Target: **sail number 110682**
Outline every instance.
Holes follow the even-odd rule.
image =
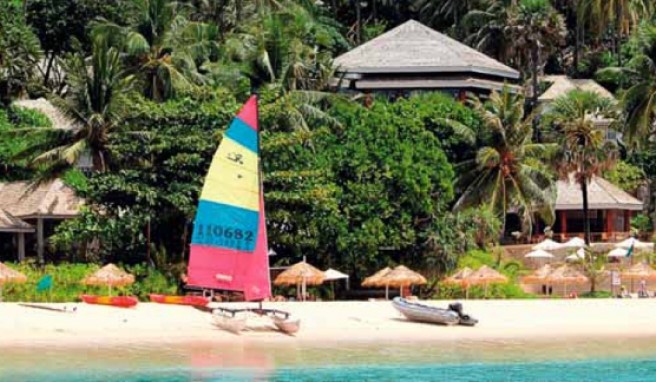
[[[244,247],[253,242],[255,235],[253,231],[219,225],[209,224],[210,225],[201,224],[196,225],[196,236],[203,241],[207,243],[211,243],[217,245],[224,245],[228,247],[241,247],[240,242],[243,242]]]

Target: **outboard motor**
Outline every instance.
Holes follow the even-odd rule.
[[[463,313],[463,308],[461,303],[453,303],[448,306],[449,310],[453,311],[458,314],[459,318],[459,323],[460,325],[469,326],[473,326],[478,323],[478,320],[473,318],[470,316]]]
[[[453,303],[448,305],[449,310],[456,312],[460,316],[462,316],[463,315],[462,310],[462,304],[460,303]]]

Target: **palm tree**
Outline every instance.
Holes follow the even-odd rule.
[[[620,71],[627,75],[631,86],[624,94],[621,101],[625,116],[624,127],[624,139],[631,143],[637,143],[642,139],[650,138],[654,133],[654,124],[656,120],[656,26],[649,24],[644,24],[639,29],[636,37],[637,47],[637,54],[627,64],[625,68],[611,68],[604,71]]]
[[[92,36],[101,36],[121,47],[128,55],[128,63],[139,79],[147,97],[157,101],[168,99],[178,90],[191,90],[197,85],[203,84],[206,80],[198,68],[214,53],[218,52],[218,31],[217,26],[191,22],[185,17],[186,9],[178,3],[168,0],[135,0],[136,16],[134,25],[123,27],[106,21],[95,23],[92,29]]]
[[[478,4],[479,0],[415,0],[412,5],[419,15],[420,21],[431,26],[435,26],[445,22],[451,25],[458,25],[464,16]]]
[[[58,171],[76,164],[83,155],[90,155],[94,170],[102,172],[108,170],[108,143],[111,136],[120,126],[126,111],[125,95],[131,90],[134,82],[133,77],[127,74],[122,65],[119,50],[110,48],[105,40],[99,39],[94,42],[91,57],[87,60],[80,54],[75,55],[65,62],[65,68],[68,77],[69,91],[65,99],[57,98],[53,101],[75,122],[72,130],[62,130],[39,128],[28,129],[24,132],[40,135],[44,139],[34,140],[38,143],[23,150],[18,156],[33,158],[34,165],[45,165],[44,177],[55,176]]]
[[[544,123],[552,126],[559,130],[562,136],[561,143],[562,150],[556,161],[556,166],[560,177],[572,181],[571,177],[580,185],[583,203],[584,227],[586,244],[590,245],[590,230],[588,198],[588,184],[594,176],[600,175],[602,171],[612,165],[617,154],[617,148],[613,143],[605,141],[604,132],[594,124],[601,118],[609,118],[614,106],[611,101],[589,91],[573,90],[554,101],[544,119]]]
[[[484,138],[483,146],[478,151],[475,159],[463,162],[457,166],[457,173],[461,174],[457,181],[457,188],[461,190],[461,195],[454,207],[455,211],[474,205],[488,205],[504,220],[510,208],[518,208],[525,227],[532,227],[534,215],[538,214],[550,225],[554,218],[553,205],[555,198],[555,183],[545,167],[541,165],[540,158],[544,158],[555,149],[555,145],[531,143],[532,131],[531,118],[525,118],[523,96],[511,93],[510,89],[506,88],[501,93],[493,92],[488,102],[484,104],[476,98],[472,100],[473,107],[480,115],[486,128],[491,133]]]
[[[555,10],[548,0],[521,0],[518,5],[511,12],[506,28],[506,33],[512,43],[510,48],[514,63],[523,70],[524,74],[531,73],[532,83],[532,106],[537,107],[539,71],[547,60],[548,56],[564,43],[567,32],[563,16]]]
[[[648,19],[653,15],[655,9],[652,1],[648,0],[579,0],[578,16],[588,29],[594,36],[599,37],[605,33],[609,26],[612,26],[613,39],[615,51],[618,59],[618,66],[622,65],[621,61],[620,46],[622,40],[636,29],[641,20]]]
[[[462,24],[466,32],[467,36],[465,42],[479,50],[488,54],[505,63],[511,64],[509,57],[509,47],[512,43],[505,31],[512,10],[516,5],[516,0],[482,0],[481,6],[469,11],[462,20]]]

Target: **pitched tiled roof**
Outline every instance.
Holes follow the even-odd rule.
[[[547,102],[552,101],[561,96],[575,89],[586,91],[590,91],[596,93],[600,96],[611,100],[615,100],[613,94],[592,79],[572,79],[562,75],[555,75],[551,76],[546,76],[543,80],[552,84],[539,98],[539,101]]]
[[[643,202],[637,199],[601,177],[594,177],[588,185],[588,201],[590,209],[609,209],[632,210],[643,210]],[[583,203],[580,185],[570,177],[570,181],[560,180],[557,183],[557,198],[555,206],[555,210],[581,210]]]
[[[34,228],[29,224],[13,216],[6,211],[0,208],[0,232],[33,232]]]
[[[84,204],[84,200],[76,196],[73,189],[66,185],[61,180],[57,179],[46,183],[36,184],[27,181],[7,183],[0,183],[0,208],[15,217],[24,219],[38,216],[45,217],[57,217],[64,218],[78,216],[80,206]]]
[[[513,79],[519,79],[519,72],[499,62],[468,46],[446,36],[414,20],[411,20],[361,45],[335,59],[335,64],[340,72],[357,73],[418,73],[441,72],[474,72],[498,76]]]

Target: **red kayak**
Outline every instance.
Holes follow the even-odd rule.
[[[106,296],[82,295],[81,298],[83,302],[90,304],[94,304],[114,306],[118,307],[127,308],[132,307],[138,304],[138,300],[136,297],[126,296],[115,296],[117,297]]]
[[[150,298],[151,302],[165,304],[191,305],[192,306],[205,306],[210,303],[210,299],[205,297],[199,296],[174,296],[168,295],[150,294]]]

